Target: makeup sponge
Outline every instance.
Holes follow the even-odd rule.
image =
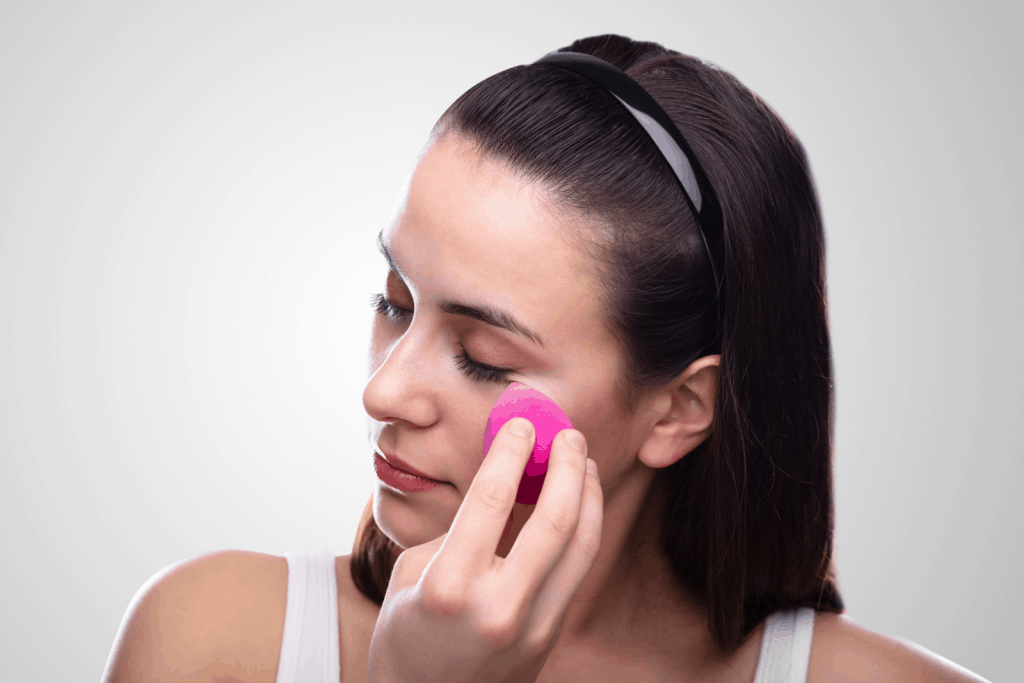
[[[536,505],[547,472],[552,443],[558,432],[564,429],[572,429],[573,425],[565,413],[555,402],[539,391],[521,383],[513,382],[498,399],[488,417],[484,434],[483,451],[486,456],[498,432],[505,423],[515,417],[524,417],[533,424],[536,436],[534,448],[527,464],[517,492],[516,502],[529,505]]]

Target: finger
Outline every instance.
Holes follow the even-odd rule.
[[[572,539],[547,581],[537,594],[528,622],[530,630],[526,635],[528,643],[547,643],[560,628],[567,608],[593,566],[600,547],[603,524],[603,492],[597,475],[587,473],[579,523]]]
[[[418,582],[427,568],[436,557],[446,538],[447,534],[442,535],[426,543],[406,549],[398,556],[392,571],[385,599],[392,594]]]
[[[546,478],[536,507],[513,546],[502,570],[508,574],[508,585],[513,586],[517,594],[509,598],[531,602],[558,562],[575,533],[578,525],[585,480],[587,476],[585,446],[583,453],[571,446],[565,438],[571,433],[579,434],[578,430],[561,430],[553,443]]]
[[[495,552],[512,510],[519,484],[534,446],[534,436],[532,424],[526,418],[516,417],[502,426],[480,467],[451,525],[440,563],[446,574],[466,578],[477,575],[491,567],[496,557]],[[518,424],[529,425],[529,436],[523,436],[513,433],[510,428]]]

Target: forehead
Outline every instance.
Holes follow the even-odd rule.
[[[577,335],[588,334],[596,342],[598,302],[591,262],[569,237],[575,225],[562,218],[538,187],[509,173],[501,162],[481,158],[471,144],[452,138],[435,143],[425,153],[413,174],[403,208],[396,221],[383,232],[383,239],[410,286],[428,305],[431,298],[478,301],[510,311],[557,344]]]

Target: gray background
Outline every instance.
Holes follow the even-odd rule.
[[[413,3],[348,9],[340,3],[31,3],[6,1],[0,10],[0,653],[6,681],[98,680],[125,609],[140,586],[159,569],[194,554],[231,547],[273,553],[324,547],[346,554],[373,481],[362,406],[370,316],[369,294],[382,286],[383,263],[372,245],[432,124],[452,100],[480,79],[591,34],[615,32],[701,56],[729,70],[772,105],[803,141],[815,172],[827,226],[829,295],[837,382],[837,548],[840,585],[853,619],[869,629],[914,641],[993,680],[1013,680],[1021,637],[1022,506],[1024,245],[1020,216],[1022,68],[1020,3],[633,2]]]

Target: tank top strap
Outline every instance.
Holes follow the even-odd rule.
[[[310,551],[285,553],[288,566],[288,584],[285,623],[277,674],[276,683],[340,683],[340,668],[337,593],[334,554],[331,550],[322,549]]]
[[[809,606],[776,611],[765,619],[764,631],[754,683],[805,683],[807,674],[812,641],[815,611]]]

